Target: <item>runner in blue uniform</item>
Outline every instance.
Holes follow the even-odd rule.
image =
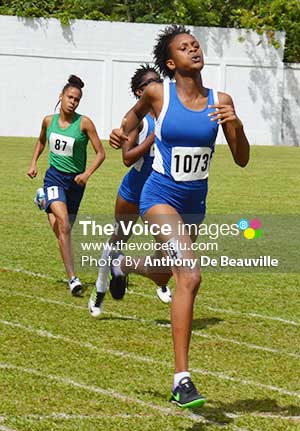
[[[115,207],[115,219],[118,226],[118,232],[109,239],[106,244],[106,248],[103,252],[101,258],[102,263],[107,259],[113,248],[113,245],[120,241],[127,242],[132,234],[125,235],[120,226],[120,220],[127,226],[131,221],[134,226],[139,216],[139,204],[141,192],[145,182],[152,171],[152,165],[154,157],[154,114],[150,112],[142,121],[140,126],[131,132],[128,140],[122,148],[122,153],[123,161],[126,166],[133,166],[131,170],[125,175],[120,186],[116,200]],[[102,310],[102,304],[107,290],[109,266],[100,266],[95,288],[92,290],[88,307],[91,315],[96,318],[100,317]],[[153,82],[161,82],[160,76],[155,68],[148,65],[141,65],[135,72],[131,79],[131,88],[132,92],[136,98],[140,98],[147,86]],[[166,284],[171,276],[162,274],[155,280],[158,286],[157,293],[160,299],[164,302],[171,302],[171,293],[169,288]],[[127,277],[122,278],[123,283],[116,286],[114,277],[111,278],[110,285],[110,291],[114,299],[122,299],[125,293],[127,282]]]
[[[176,290],[172,300],[171,319],[175,358],[175,371],[172,391],[170,400],[181,407],[194,407],[203,405],[206,399],[198,392],[191,379],[188,369],[188,356],[193,316],[193,305],[201,280],[199,264],[193,268],[184,262],[196,261],[196,255],[191,249],[192,243],[196,241],[197,232],[189,234],[186,230],[182,233],[178,231],[178,225],[183,222],[190,223],[201,223],[205,213],[205,202],[207,191],[207,180],[210,162],[214,148],[218,125],[221,124],[235,163],[242,167],[247,165],[249,158],[249,144],[244,132],[242,123],[236,114],[232,98],[227,94],[219,92],[214,96],[213,91],[204,87],[202,82],[201,71],[204,65],[202,51],[198,42],[184,26],[174,25],[166,28],[159,36],[154,51],[155,62],[163,76],[169,78],[162,84],[154,83],[146,89],[141,98],[131,110],[125,115],[120,128],[113,131],[110,140],[111,145],[116,147],[125,143],[128,135],[151,109],[155,113],[156,121],[155,136],[156,150],[152,173],[145,184],[140,201],[140,207],[143,218],[150,225],[158,224],[162,231],[155,237],[159,243],[168,247],[167,255],[175,265],[170,265],[176,284]],[[126,268],[123,259],[121,265],[111,271],[117,271],[121,280],[127,272],[134,272],[134,266]],[[151,278],[151,273],[140,267],[135,272],[146,275]],[[167,234],[162,232],[164,223],[170,227],[172,232]]]

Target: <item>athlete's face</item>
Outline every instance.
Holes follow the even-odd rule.
[[[61,104],[61,108],[65,113],[70,114],[76,110],[79,104],[81,97],[81,91],[77,88],[73,87],[69,87],[61,94],[60,98]]]
[[[203,58],[203,54],[199,43],[195,37],[189,34],[184,33],[176,36],[169,45],[170,59],[168,59],[166,63],[167,67],[173,71],[177,70],[183,73],[198,71],[201,71],[204,65]]]
[[[136,96],[140,98],[144,91],[150,83],[155,82],[161,82],[161,80],[159,76],[154,71],[150,71],[143,75],[140,85],[136,91]]]

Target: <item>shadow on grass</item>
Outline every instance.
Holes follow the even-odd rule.
[[[230,403],[216,403],[216,407],[208,405],[198,409],[190,409],[191,413],[194,415],[204,419],[208,423],[200,423],[198,422],[194,423],[192,427],[186,429],[186,431],[200,431],[208,429],[210,420],[212,426],[218,425],[224,426],[235,421],[234,415],[246,415],[248,414],[253,416],[265,415],[267,418],[269,414],[271,420],[274,421],[272,415],[277,415],[281,417],[293,417],[291,416],[300,417],[300,406],[291,405],[283,407],[278,404],[277,400],[267,398],[265,399],[248,399],[240,400]]]
[[[123,316],[125,317],[119,316],[106,316],[102,317],[102,315],[100,319],[98,319],[98,322],[109,321],[124,321],[135,322],[136,320],[137,319],[129,317]]]
[[[278,404],[277,400],[269,398],[265,399],[248,399],[238,400],[232,403],[218,402],[213,405],[208,404],[201,408],[189,409],[183,409],[181,413],[190,415],[191,419],[195,418],[195,422],[190,428],[181,428],[185,431],[201,431],[208,430],[210,426],[214,427],[218,426],[221,428],[233,423],[240,416],[247,416],[247,414],[254,416],[264,415],[266,417],[270,416],[270,420],[273,421],[272,415],[277,415],[281,417],[300,417],[300,406],[291,405],[283,407]],[[161,402],[167,402],[168,398],[165,392],[163,393],[153,389],[149,389],[148,391],[139,392],[139,394],[148,395]],[[173,406],[175,409],[179,409],[169,402],[169,407]]]
[[[82,282],[83,287],[86,289],[92,287],[92,289],[95,285],[95,281],[91,282]],[[65,285],[67,285],[68,281],[65,279],[58,279],[53,282],[55,283]]]
[[[194,319],[192,324],[192,328],[193,330],[200,329],[205,329],[211,326],[213,326],[223,322],[223,319],[212,317],[214,318],[202,318]],[[157,319],[156,318],[155,323],[159,325],[170,325],[171,321],[168,319]]]
[[[264,399],[251,399],[239,400],[230,404],[222,403],[219,404],[219,408],[227,410],[230,412],[245,413],[254,412],[270,414],[277,414],[283,416],[300,416],[300,406],[291,405],[283,407],[278,404],[277,400],[269,398]]]

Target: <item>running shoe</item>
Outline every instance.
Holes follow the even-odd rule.
[[[36,194],[34,198],[34,204],[41,210],[45,210],[46,202],[46,197],[43,188],[38,188],[36,192]]]
[[[113,299],[117,300],[121,300],[124,296],[125,295],[128,284],[128,276],[127,274],[123,275],[115,275],[114,267],[113,263],[115,259],[116,260],[120,258],[123,254],[119,252],[115,252],[111,254],[112,258],[112,262],[111,267],[110,278],[109,289]]]
[[[199,394],[195,386],[189,377],[183,377],[180,381],[178,386],[171,392],[171,396],[170,401],[176,404],[182,408],[193,408],[202,406],[206,401],[206,400],[203,396]]]
[[[170,303],[172,300],[172,295],[170,290],[168,286],[166,285],[167,286],[162,286],[158,288],[157,289],[157,295],[160,300],[165,303]]]
[[[69,285],[70,291],[73,296],[82,296],[84,292],[84,289],[78,277],[73,276],[69,281]]]
[[[111,271],[111,275],[109,287],[111,295],[112,295],[113,299],[117,300],[121,300],[124,296],[125,295],[128,284],[128,275],[120,276],[116,277],[113,273],[113,271]]]
[[[97,318],[99,318],[102,313],[102,304],[105,296],[105,292],[98,292],[95,286],[92,290],[89,300],[88,305],[89,311],[92,317]]]

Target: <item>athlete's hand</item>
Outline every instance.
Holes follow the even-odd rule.
[[[27,174],[30,178],[34,178],[36,177],[38,173],[36,164],[32,164],[31,166],[30,164],[29,170],[28,168]]]
[[[113,129],[110,135],[109,144],[109,145],[115,149],[119,149],[128,139],[128,135],[124,132],[124,128],[125,128],[127,122],[127,118],[125,117],[124,117],[121,124],[121,127],[117,129]]]
[[[221,104],[213,104],[215,105],[211,105],[207,106],[210,108],[214,108],[217,110],[207,115],[210,117],[211,121],[217,121],[219,125],[220,124],[225,124],[223,123],[229,122],[235,128],[242,128],[243,124],[236,114],[233,106],[228,104],[229,105]]]
[[[148,136],[149,142],[150,147],[153,143],[154,145],[155,139],[155,132],[153,132]]]
[[[89,178],[89,175],[86,173],[84,172],[75,176],[74,181],[79,185],[83,187],[85,186]]]

